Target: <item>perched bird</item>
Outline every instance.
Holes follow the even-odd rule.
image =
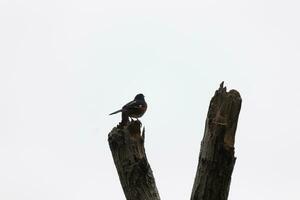
[[[147,104],[144,98],[144,95],[142,94],[137,94],[134,99],[135,100],[131,101],[122,107],[122,109],[121,109],[109,114],[110,115],[116,114],[117,113],[122,112],[122,118],[124,118],[124,116],[132,118],[138,118],[142,117],[145,112],[146,112],[147,108]]]

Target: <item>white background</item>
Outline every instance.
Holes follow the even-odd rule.
[[[107,134],[120,121],[120,115],[108,116],[110,112],[118,109],[140,92],[144,93],[149,106],[148,111],[141,120],[146,128],[146,149],[148,158],[154,173],[161,198],[178,200],[189,199],[195,175],[205,119],[210,99],[223,79],[228,89],[235,88],[241,93],[243,101],[236,137],[236,151],[237,161],[234,169],[229,200],[265,200],[300,199],[299,149],[300,135],[299,121],[300,111],[299,76],[300,52],[299,1],[258,0],[246,1],[174,1],[169,0],[139,1],[64,0],[40,1],[0,0],[0,198],[4,200],[74,200],[125,199],[119,181],[107,142]]]

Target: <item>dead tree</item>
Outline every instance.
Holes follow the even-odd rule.
[[[203,140],[202,139],[197,171],[192,191],[191,200],[227,200],[230,184],[231,176],[236,159],[234,156],[234,145],[235,133],[237,126],[238,118],[241,106],[241,98],[239,94],[236,90],[227,91],[222,82],[219,88],[211,100],[207,116]],[[160,200],[159,194],[155,182],[154,177],[146,156],[144,147],[145,135],[145,129],[141,130],[141,123],[138,121],[127,121],[123,116],[122,122],[109,133],[108,139],[115,165],[117,169],[120,181],[127,200]]]
[[[242,100],[239,93],[235,90],[226,91],[226,87],[223,87],[223,81],[218,89],[211,100],[206,120],[204,135],[201,143],[201,147],[196,175],[192,191],[191,200],[227,200],[230,185],[231,177],[235,162],[234,149],[235,134]]]
[[[141,123],[138,121],[133,121],[129,122],[122,117],[122,122],[110,132],[108,137],[109,145],[111,150],[115,165],[117,169],[120,181],[127,200],[160,200],[159,194],[156,186],[153,174],[147,159],[144,147],[145,135],[145,130],[144,128],[141,134]],[[126,124],[123,124],[125,120]]]

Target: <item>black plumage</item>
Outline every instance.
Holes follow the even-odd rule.
[[[144,96],[143,94],[140,94],[136,95],[133,101],[131,101],[122,107],[123,108],[112,113],[109,114],[112,115],[117,113],[122,112],[122,117],[125,116],[132,118],[139,118],[143,116],[147,109],[147,104],[144,98]]]

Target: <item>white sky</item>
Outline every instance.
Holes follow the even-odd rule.
[[[172,0],[138,1],[64,0],[42,1],[0,0],[0,7],[0,160],[0,199],[11,200],[74,200],[125,199],[113,162],[107,141],[107,134],[119,122],[120,116],[108,116],[109,113],[119,108],[141,92],[145,94],[149,109],[141,120],[146,127],[146,150],[162,199],[189,199],[195,175],[205,119],[210,99],[223,79],[228,89],[234,88],[240,91],[243,101],[236,139],[236,151],[237,161],[233,174],[229,200],[300,199],[300,174],[299,141],[300,91],[299,80],[300,48],[299,1],[258,0],[240,1],[176,1]]]

